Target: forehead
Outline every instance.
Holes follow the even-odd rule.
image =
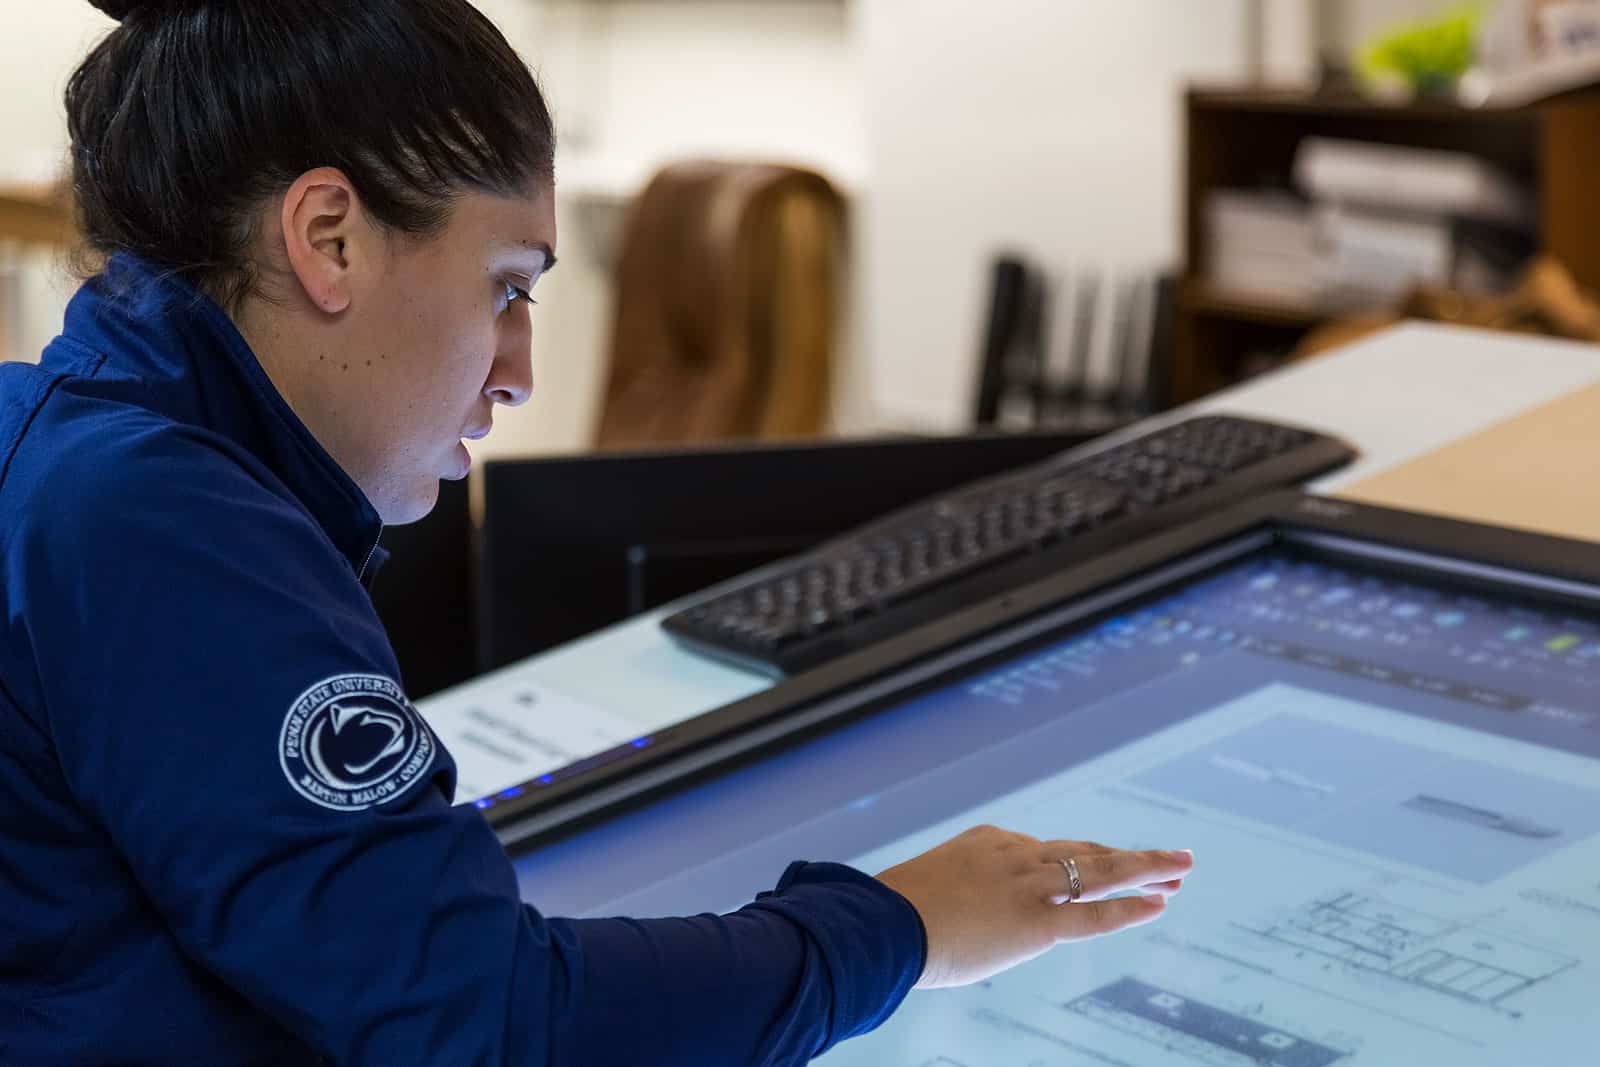
[[[463,246],[495,255],[509,255],[531,260],[551,256],[556,245],[556,228],[553,188],[546,183],[529,193],[508,196],[477,191],[467,193],[457,202],[450,227]]]

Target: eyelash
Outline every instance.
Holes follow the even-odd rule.
[[[505,283],[506,296],[506,307],[508,308],[519,299],[524,300],[531,306],[537,306],[537,301],[533,300],[529,292],[508,282]]]

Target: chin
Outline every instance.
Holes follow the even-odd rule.
[[[439,493],[439,480],[429,477],[416,483],[409,492],[388,501],[378,508],[382,520],[386,526],[404,525],[418,521],[430,513],[438,501]]]

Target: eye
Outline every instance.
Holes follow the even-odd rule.
[[[509,282],[504,283],[505,290],[504,295],[505,305],[507,309],[518,300],[526,301],[531,305],[538,303],[532,300],[529,291]]]

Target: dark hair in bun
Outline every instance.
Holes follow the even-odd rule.
[[[65,96],[71,144],[73,189],[88,250],[100,257],[125,251],[188,280],[230,309],[255,288],[254,223],[264,202],[308,170],[327,165],[346,173],[371,216],[394,231],[425,237],[443,228],[459,195],[470,190],[523,195],[552,177],[554,138],[550,115],[531,72],[491,22],[466,0],[90,0],[122,24],[98,44],[72,75]]]
[[[164,6],[163,0],[88,0],[93,6],[119,22],[124,20],[134,11],[141,8],[153,8]]]

